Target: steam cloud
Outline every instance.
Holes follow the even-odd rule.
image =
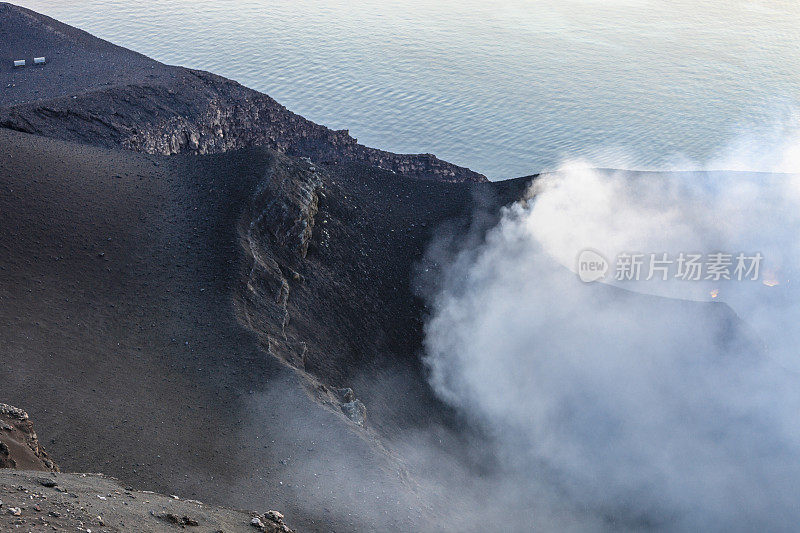
[[[800,358],[797,354],[800,304],[795,284],[800,264],[800,175],[744,172],[635,173],[594,170],[585,165],[568,165],[533,182],[528,200],[509,207],[481,244],[461,249],[446,268],[441,289],[431,301],[433,313],[426,327],[426,358],[435,392],[491,435],[506,473],[539,486],[543,482],[577,506],[611,518],[610,527],[652,527],[670,530],[790,530],[800,521]],[[579,252],[585,248],[596,249],[611,261],[620,252],[664,253],[760,252],[763,256],[761,279],[772,278],[781,284],[770,288],[759,281],[697,282],[582,283],[572,271]],[[782,142],[772,158],[776,166],[765,165],[767,151],[757,150],[760,168],[797,171],[798,142]],[[725,168],[750,168],[726,155]],[[708,294],[713,288],[720,291],[715,301]]]

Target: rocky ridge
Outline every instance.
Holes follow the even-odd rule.
[[[243,246],[250,265],[239,295],[240,320],[258,336],[265,351],[303,373],[314,396],[324,404],[343,414],[358,426],[364,426],[366,421],[366,407],[355,395],[351,388],[338,389],[333,385],[320,381],[321,376],[308,367],[309,347],[302,333],[288,329],[292,316],[289,303],[292,290],[306,281],[302,272],[306,270],[305,261],[314,236],[321,199],[325,197],[325,181],[331,178],[320,172],[310,158],[295,159],[275,154],[265,180],[256,188],[245,216],[240,223]],[[317,232],[317,246],[326,246],[331,234],[324,228]]]
[[[151,154],[170,155],[181,153],[210,154],[251,146],[265,146],[293,156],[306,156],[321,164],[336,164],[345,161],[362,163],[414,178],[448,181],[486,181],[485,177],[468,169],[445,162],[430,154],[396,154],[363,146],[345,130],[331,130],[294,114],[268,96],[216,75],[196,70],[177,68],[166,84],[117,86],[85,94],[23,104],[0,109],[0,127],[67,140],[74,140],[107,147],[118,146]]]

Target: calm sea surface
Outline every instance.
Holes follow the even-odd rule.
[[[492,179],[512,177],[556,167],[565,159],[586,158],[598,167],[665,168],[710,164],[723,148],[744,138],[753,145],[798,133],[795,110],[800,105],[800,1],[674,0],[544,0],[540,1],[410,0],[404,2],[315,0],[81,0],[15,0],[19,3],[164,62],[213,71],[271,95],[296,113],[336,129],[347,128],[361,143],[397,152],[427,152],[487,174]]]

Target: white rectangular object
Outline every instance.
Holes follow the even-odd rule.
[[[26,65],[26,61],[24,60],[14,60],[13,65],[14,63],[14,67],[23,67]]]
[[[35,57],[33,60],[34,64],[45,64],[46,60],[45,57]]]

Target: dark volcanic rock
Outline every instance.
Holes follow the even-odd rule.
[[[345,132],[332,131],[291,113],[266,96],[211,74],[162,65],[20,8],[0,4],[3,54],[28,54],[32,45],[52,59],[44,68],[10,71],[0,64],[0,81],[17,85],[0,97],[0,146],[0,268],[8,282],[0,284],[0,369],[8,400],[34,410],[63,469],[102,471],[161,492],[175,492],[234,507],[257,508],[266,496],[302,530],[433,530],[428,503],[410,489],[404,465],[383,446],[384,438],[441,424],[447,415],[428,387],[419,357],[425,309],[411,282],[436,228],[468,224],[477,205],[491,212],[517,197],[527,184],[453,183],[449,181],[484,181],[481,176],[426,155],[397,155],[362,147]],[[153,523],[171,528],[158,514],[203,521],[181,510],[155,509]]]
[[[421,336],[421,306],[411,290],[411,271],[437,223],[470,210],[473,196],[496,189],[496,183],[464,184],[398,178],[389,172],[358,164],[311,168],[308,162],[261,148],[248,148],[219,154],[156,156],[118,149],[103,149],[0,129],[0,247],[0,270],[8,282],[0,283],[0,377],[7,400],[31,409],[62,469],[106,472],[132,485],[238,508],[259,508],[266,499],[302,531],[373,531],[423,529],[425,504],[409,491],[394,458],[375,445],[376,434],[395,434],[439,415],[417,359]],[[325,406],[315,402],[317,390],[351,387],[369,412],[365,427],[358,426],[340,409],[344,399],[332,393]]]
[[[58,467],[49,457],[39,442],[28,415],[25,411],[12,406],[0,403],[0,468],[17,468],[29,470],[58,471]]]

